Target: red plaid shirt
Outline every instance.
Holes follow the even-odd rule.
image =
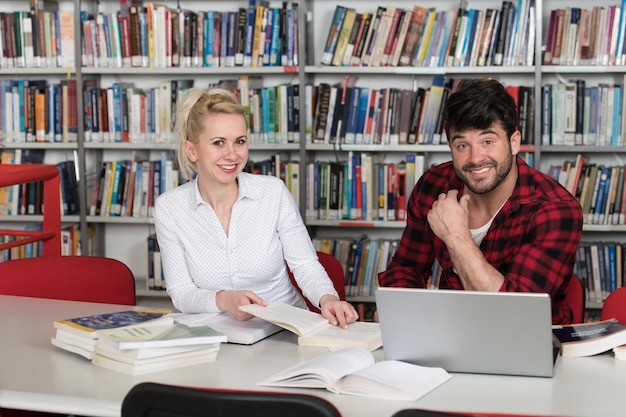
[[[530,167],[518,156],[517,163],[519,173],[516,187],[511,196],[494,219],[480,246],[486,260],[504,276],[505,280],[499,291],[549,293],[552,300],[552,323],[568,323],[572,315],[571,310],[563,304],[566,285],[573,272],[577,249],[582,233],[582,209],[576,199],[565,189],[550,177]],[[463,289],[461,281],[454,271],[448,250],[442,240],[436,237],[428,225],[427,214],[438,195],[457,188],[461,197],[464,185],[455,173],[451,162],[446,162],[427,171],[420,179],[410,195],[407,212],[407,224],[397,250],[386,271],[379,274],[380,286],[399,287],[425,287],[431,275],[432,264],[436,257],[443,270],[438,288],[449,289]]]

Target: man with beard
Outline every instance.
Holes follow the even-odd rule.
[[[572,274],[582,230],[582,209],[576,199],[555,180],[528,165],[518,155],[521,139],[515,102],[499,82],[492,79],[464,80],[448,100],[445,109],[445,128],[453,159],[427,170],[414,187],[408,202],[406,226],[397,250],[386,271],[379,274],[380,286],[425,288],[429,285],[434,259],[441,265],[441,275],[437,282],[439,288],[487,291],[548,293],[552,301],[552,320],[554,324],[571,322],[572,312],[563,302],[567,285]]]

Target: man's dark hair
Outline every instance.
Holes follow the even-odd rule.
[[[466,79],[461,82],[454,93],[450,95],[445,107],[445,127],[446,135],[450,138],[450,129],[461,131],[472,129],[485,129],[491,126],[494,122],[499,121],[506,132],[508,139],[518,128],[518,114],[515,101],[502,84],[496,80],[488,78],[480,78],[478,79]]]

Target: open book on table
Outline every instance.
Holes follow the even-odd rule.
[[[356,322],[351,324],[345,329],[333,325],[320,314],[279,302],[269,302],[265,307],[255,304],[240,306],[241,310],[282,327],[298,335],[298,344],[305,346],[327,347],[333,349],[348,347],[360,347],[370,350],[374,350],[382,346],[382,340],[379,323],[363,322]]]
[[[324,354],[309,361],[293,366],[258,383],[262,386],[312,388],[324,388],[334,393],[399,400],[414,401],[422,397],[451,378],[450,374],[442,368],[425,367],[394,360],[385,360],[377,362],[371,352],[362,348],[345,348]]]

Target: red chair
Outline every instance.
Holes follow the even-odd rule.
[[[605,320],[614,318],[625,324],[626,324],[626,287],[620,287],[609,294],[603,304],[601,312],[600,320]]]
[[[345,291],[344,271],[340,261],[333,256],[324,252],[318,251],[317,254],[320,262],[325,269],[331,279],[341,301],[346,299]],[[320,313],[319,307],[313,305],[306,297],[302,297],[305,299],[308,308],[312,311]],[[302,296],[302,291],[298,286],[292,273],[288,267],[288,273],[292,283]]]
[[[573,274],[568,284],[566,291],[566,296],[564,301],[567,306],[569,306],[572,312],[572,319],[571,323],[580,323],[584,322],[586,303],[586,298],[585,289],[579,277]]]
[[[136,300],[134,276],[131,270],[123,263],[117,260],[108,258],[87,256],[44,256],[36,258],[27,258],[0,262],[0,294],[66,300],[129,305],[135,305]]]
[[[14,165],[0,164],[0,187],[5,187],[39,181],[44,181],[43,202],[45,209],[45,214],[42,219],[42,231],[33,231],[6,229],[0,229],[0,235],[15,236],[21,238],[10,242],[0,244],[0,251],[42,240],[44,256],[61,256],[61,248],[60,223],[61,216],[60,195],[60,182],[58,169],[55,165],[39,164],[20,164]]]

